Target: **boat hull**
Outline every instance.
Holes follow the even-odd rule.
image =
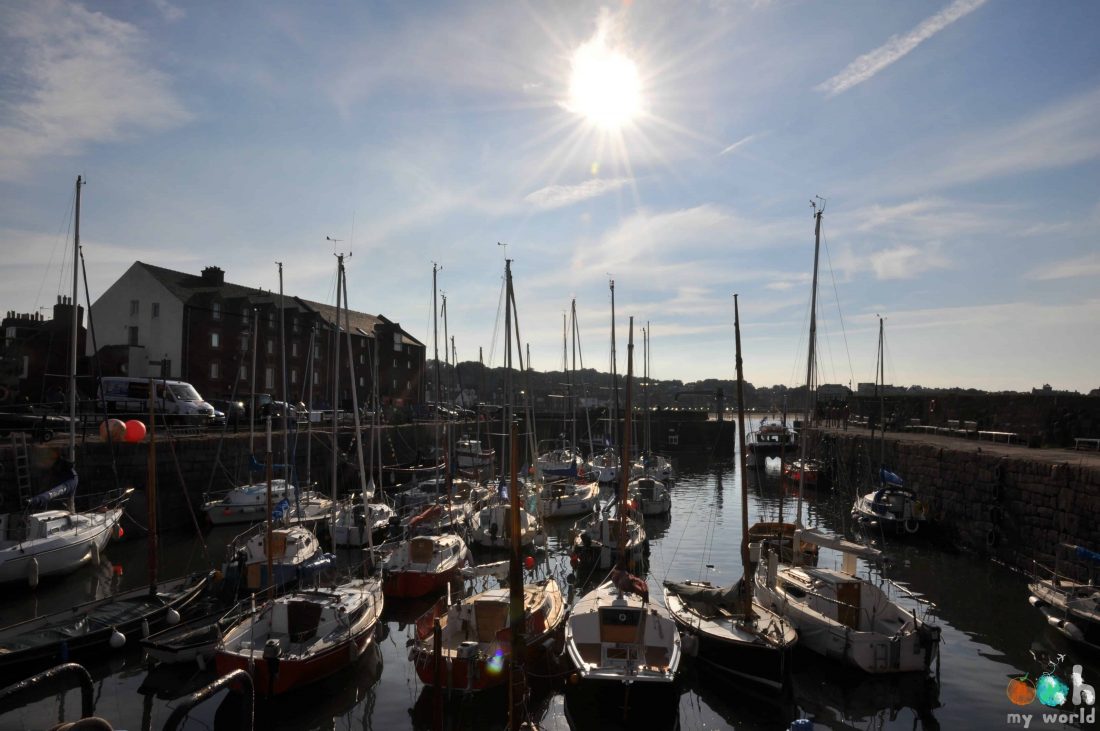
[[[221,677],[238,668],[251,674],[257,693],[266,696],[281,695],[327,678],[352,665],[366,650],[372,641],[374,625],[351,639],[333,645],[324,651],[305,658],[281,658],[275,663],[265,660],[252,662],[249,657],[227,652],[218,652],[215,659],[216,671]]]
[[[92,528],[80,528],[86,534],[76,541],[67,540],[64,533],[0,548],[0,583],[30,581],[34,564],[37,563],[37,577],[65,575],[95,561],[115,533],[123,511],[118,508],[104,513],[104,522]]]
[[[191,577],[161,583],[158,587],[163,594],[151,595],[147,587],[87,603],[47,616],[26,621],[6,628],[0,636],[0,681],[13,681],[56,664],[112,652],[110,641],[115,629],[126,637],[124,648],[146,633],[167,625],[169,608],[181,613],[196,600],[207,587],[210,575],[197,578]],[[91,624],[89,617],[96,618],[94,630],[80,632]],[[34,643],[35,636],[44,641]]]
[[[461,576],[461,567],[457,565],[441,572],[401,571],[383,571],[383,592],[387,597],[398,598],[417,598],[445,591],[448,585],[452,582],[459,581]]]

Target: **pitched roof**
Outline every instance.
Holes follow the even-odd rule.
[[[269,291],[228,282],[214,284],[201,276],[173,270],[138,261],[141,266],[183,302],[188,302],[194,295],[218,294],[224,299],[244,299],[254,304],[276,304],[278,295]],[[374,329],[377,324],[395,325],[382,315],[372,315],[355,311],[347,311],[351,329],[368,337],[374,337]],[[288,307],[296,306],[305,311],[312,311],[332,325],[336,317],[336,307],[286,294],[284,304]],[[420,342],[396,325],[403,344],[423,346]]]
[[[394,325],[390,320],[381,315],[372,315],[351,310],[347,310],[346,320],[343,310],[340,314],[340,325],[342,329],[347,324],[353,333],[357,332],[368,337],[375,337],[375,326],[379,324]],[[336,319],[336,310],[334,306],[313,301],[296,298],[303,306],[314,311],[328,323],[333,324]],[[395,325],[402,338],[402,344],[423,346],[420,342],[402,329],[399,325]]]

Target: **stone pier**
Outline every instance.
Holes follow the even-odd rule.
[[[903,478],[929,507],[939,535],[962,548],[993,556],[1009,564],[1028,570],[1034,561],[1052,565],[1057,544],[1066,543],[1100,550],[1100,453],[1059,449],[1039,449],[943,435],[886,432],[884,464]],[[880,441],[865,428],[809,430],[811,452],[835,461],[838,472],[838,489],[869,491],[880,460]]]

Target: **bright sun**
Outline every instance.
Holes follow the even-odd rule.
[[[635,63],[620,52],[607,48],[602,32],[594,38],[578,48],[572,57],[572,71],[567,108],[607,131],[617,130],[632,121],[641,109],[641,84]]]

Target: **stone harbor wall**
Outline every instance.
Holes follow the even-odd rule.
[[[1061,543],[1085,546],[1092,550],[1100,550],[1100,472],[1095,459],[1065,459],[1072,454],[1059,450],[1040,450],[1021,448],[982,451],[973,441],[957,440],[958,448],[896,437],[887,434],[885,464],[916,490],[931,512],[937,538],[963,549],[990,555],[1026,571],[1034,561],[1053,566],[1056,547]],[[870,475],[879,465],[879,444],[865,432],[812,431],[810,448],[835,463],[839,490],[871,484]]]

